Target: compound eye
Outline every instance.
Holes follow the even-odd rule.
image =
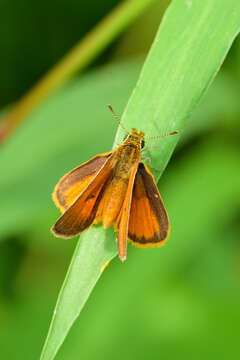
[[[141,142],[141,150],[145,145],[145,141],[143,139]]]

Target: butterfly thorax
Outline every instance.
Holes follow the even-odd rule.
[[[121,178],[126,178],[128,179],[133,166],[141,160],[141,150],[144,134],[142,131],[138,132],[137,130],[133,128],[124,141],[123,144],[116,149],[113,155],[113,159],[112,159],[114,170],[114,176]]]
[[[134,127],[126,138],[121,146],[119,146],[113,155],[113,165],[115,169],[115,175],[119,176],[128,177],[134,164],[141,160],[141,149],[143,145],[144,133],[143,131],[138,132]]]
[[[106,193],[104,197],[103,217],[102,220],[105,228],[111,225],[116,221],[121,209],[127,190],[130,175],[134,166],[140,162],[141,158],[141,143],[143,140],[144,132],[138,132],[134,129],[133,129],[128,135],[123,144],[117,148],[113,154],[111,161],[112,163],[112,174],[110,182],[107,187]]]

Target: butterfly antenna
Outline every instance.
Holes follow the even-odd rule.
[[[146,140],[150,140],[164,137],[171,135],[174,135],[179,133],[179,131],[175,130],[177,131],[173,131],[159,136],[149,137],[145,137]]]
[[[128,133],[128,132],[121,122],[119,117],[115,112],[110,104],[107,104],[107,105],[115,119],[116,119],[118,123],[125,132]]]

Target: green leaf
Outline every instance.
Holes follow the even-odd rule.
[[[50,354],[52,359],[54,357],[59,347],[64,340],[63,336],[59,337],[59,335],[68,332],[73,323],[78,316],[88,297],[108,262],[112,259],[116,252],[116,244],[111,240],[112,236],[112,229],[108,229],[108,231],[100,230],[99,227],[92,227],[88,233],[88,241],[79,241],[76,247],[74,256],[70,265],[57,302],[49,332],[50,341],[46,340],[46,344],[41,357],[43,359]],[[99,238],[99,231],[102,234]]]
[[[156,136],[176,130],[183,130],[190,116],[209,86],[220,67],[230,47],[240,28],[240,3],[236,0],[225,0],[220,2],[216,0],[209,0],[200,1],[185,0],[183,1],[175,1],[169,6],[141,73],[136,87],[133,92],[122,118],[122,121],[126,128],[135,127],[145,131],[146,136]],[[164,169],[178,140],[178,136],[165,137],[160,141],[161,149],[152,149],[150,153],[153,161],[153,167]],[[123,130],[119,128],[116,138],[115,144],[121,142],[123,135]]]
[[[129,128],[136,127],[145,131],[148,136],[156,136],[174,130],[182,130],[191,114],[216,74],[232,42],[239,31],[240,17],[240,5],[239,1],[202,0],[195,1],[188,0],[184,1],[174,1],[167,12],[145,64],[137,85],[131,97],[123,117],[123,124]],[[100,259],[110,259],[117,253],[113,248],[107,255],[105,248],[95,253],[93,259],[91,251],[84,253],[85,259],[81,259],[82,253],[79,249],[88,247],[89,240],[94,229],[81,236],[81,246],[76,249],[70,269],[71,279],[67,278],[61,291],[53,317],[52,324],[42,354],[42,360],[53,359],[74,321],[81,310],[99,276],[98,270],[88,277],[88,291],[80,286],[77,287],[78,291],[73,291],[78,283],[84,280],[78,270],[78,266],[74,262],[83,261],[90,264],[101,264]],[[161,139],[161,150],[152,149],[150,153],[153,160],[153,166],[164,169],[178,140],[177,135]],[[122,139],[122,129],[119,129],[116,139],[116,143]],[[103,230],[99,234],[96,244],[103,241]],[[68,301],[71,297],[71,303],[78,304],[76,309],[70,308]],[[105,242],[113,241],[112,236],[108,236]]]

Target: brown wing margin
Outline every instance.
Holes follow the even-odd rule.
[[[157,186],[151,173],[144,163],[140,163],[138,169],[136,176],[133,192],[128,231],[128,236],[134,245],[142,247],[147,247],[160,246],[164,244],[169,234],[169,222],[167,213],[160,195]]]
[[[54,235],[58,237],[69,238],[74,236],[80,233],[89,227],[93,222],[95,218],[98,207],[108,180],[112,173],[111,157],[109,157],[99,172],[82,193],[78,197],[74,202],[63,214],[57,221],[52,228]]]
[[[53,194],[53,200],[57,207],[63,212],[73,203],[80,194],[88,185],[91,182],[98,172],[103,166],[106,161],[112,154],[112,152],[107,152],[109,153],[100,154],[94,157],[88,161],[70,171],[62,177],[55,187]]]

